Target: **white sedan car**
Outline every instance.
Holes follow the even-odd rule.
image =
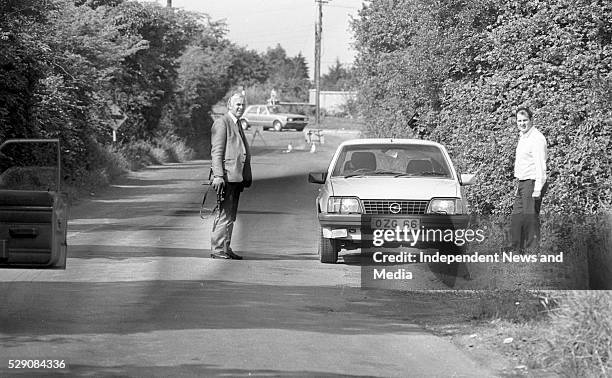
[[[264,105],[251,105],[247,107],[241,120],[241,125],[245,130],[251,126],[262,126],[264,130],[272,128],[276,131],[281,131],[285,129],[294,129],[301,132],[308,124],[308,118],[304,115],[285,112],[283,110],[280,106]]]
[[[309,182],[323,185],[316,200],[316,208],[320,225],[319,248],[320,261],[326,263],[336,263],[340,249],[354,249],[372,246],[373,240],[387,230],[401,230],[406,238],[394,238],[398,245],[422,246],[433,244],[440,249],[447,248],[456,251],[457,244],[446,238],[447,232],[465,228],[469,221],[468,207],[462,186],[472,184],[475,175],[458,174],[445,147],[435,142],[413,139],[358,139],[344,142],[337,149],[326,172],[309,173]]]

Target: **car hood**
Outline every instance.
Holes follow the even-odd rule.
[[[450,179],[414,177],[403,177],[399,178],[391,177],[354,177],[348,178],[336,177],[331,179],[331,183],[334,196],[356,196],[362,199],[399,199],[422,200],[428,200],[435,197],[460,197],[460,191],[459,184],[454,180]]]

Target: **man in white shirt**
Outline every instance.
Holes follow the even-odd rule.
[[[519,108],[516,113],[516,120],[520,135],[516,150],[516,155],[514,169],[514,176],[518,181],[513,208],[511,230],[511,249],[519,251],[528,248],[537,248],[539,244],[540,232],[539,216],[542,199],[546,191],[546,155],[547,143],[543,134],[532,125],[532,112],[527,108]]]

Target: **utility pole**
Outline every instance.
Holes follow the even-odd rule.
[[[328,2],[324,0],[315,0],[316,3],[318,3],[318,17],[315,26],[315,79],[315,123],[318,128],[320,124],[320,92],[321,58],[321,48],[322,26],[322,14],[323,16],[322,8],[323,4]]]
[[[172,8],[172,0],[167,0],[167,6],[168,8]]]

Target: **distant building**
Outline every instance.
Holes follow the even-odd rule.
[[[321,109],[325,109],[326,113],[329,114],[341,113],[346,111],[345,106],[349,100],[356,100],[357,92],[355,91],[320,91],[320,105]],[[316,89],[309,89],[309,105],[315,105],[316,101]]]

